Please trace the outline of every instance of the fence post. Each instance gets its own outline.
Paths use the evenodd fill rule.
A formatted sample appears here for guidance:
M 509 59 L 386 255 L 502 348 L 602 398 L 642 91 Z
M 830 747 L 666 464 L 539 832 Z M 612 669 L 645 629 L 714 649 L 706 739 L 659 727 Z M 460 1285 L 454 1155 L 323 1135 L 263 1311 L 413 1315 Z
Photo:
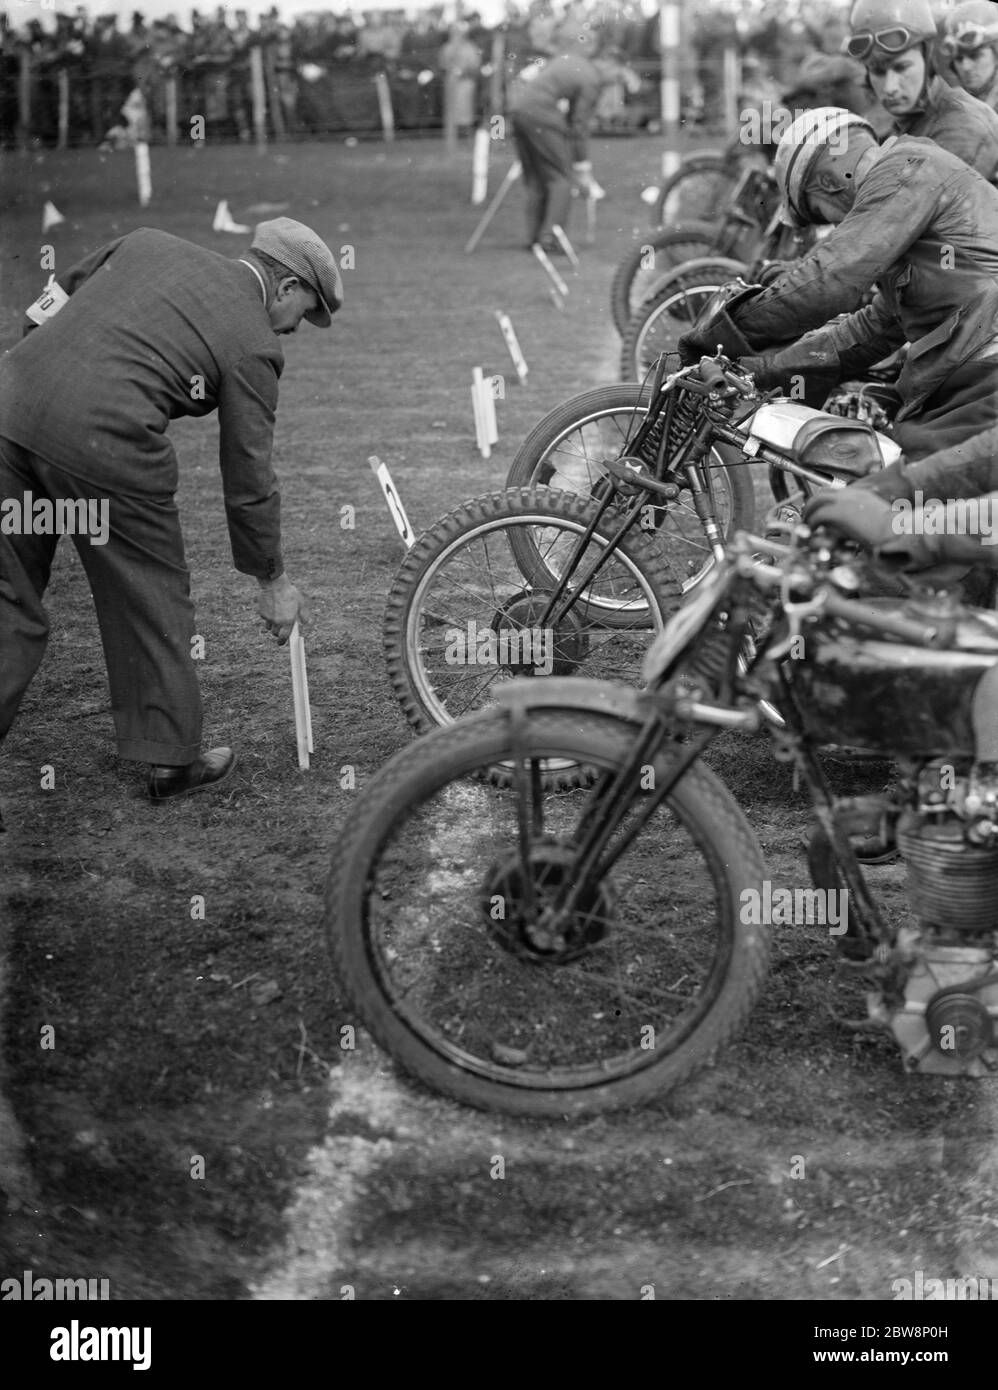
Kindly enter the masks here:
M 66 148 L 68 144 L 69 106 L 69 73 L 65 67 L 59 67 L 57 74 L 57 110 L 58 114 L 57 137 L 57 148 L 61 150 Z
M 175 71 L 170 71 L 165 78 L 165 101 L 166 145 L 175 146 L 177 142 L 177 77 Z
M 681 26 L 682 14 L 679 0 L 660 0 L 659 13 L 659 26 L 661 61 L 661 77 L 660 94 L 663 143 L 662 170 L 664 180 L 670 178 L 680 165 L 681 109 L 680 81 L 681 71 Z
M 725 133 L 730 138 L 737 134 L 739 124 L 738 109 L 738 99 L 741 67 L 739 50 L 735 39 L 730 39 L 725 42 L 723 53 L 723 102 Z
M 250 60 L 253 118 L 253 124 L 257 149 L 262 152 L 267 145 L 266 120 L 266 102 L 262 48 L 255 44 L 250 50 Z
M 491 115 L 501 114 L 504 110 L 504 77 L 505 55 L 505 34 L 501 31 L 497 31 L 492 35 L 491 54 L 491 64 L 492 70 L 489 80 L 489 110 Z
M 31 56 L 28 48 L 22 47 L 20 51 L 18 97 L 19 146 L 23 151 L 29 148 L 31 137 Z
M 275 136 L 279 141 L 286 137 L 286 128 L 275 64 L 275 57 L 273 47 L 266 45 L 263 56 L 263 62 L 266 79 L 267 91 L 270 99 L 271 115 Z

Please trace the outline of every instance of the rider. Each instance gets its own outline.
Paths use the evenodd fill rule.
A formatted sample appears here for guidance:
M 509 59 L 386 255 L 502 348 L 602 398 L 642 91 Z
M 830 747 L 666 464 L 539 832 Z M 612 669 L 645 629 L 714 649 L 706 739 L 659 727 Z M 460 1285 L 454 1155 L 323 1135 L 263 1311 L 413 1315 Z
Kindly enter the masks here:
M 963 90 L 998 111 L 998 6 L 991 0 L 965 0 L 946 14 L 941 50 L 944 56 L 949 58 L 954 74 Z
M 842 42 L 844 51 L 865 64 L 871 89 L 893 120 L 893 133 L 932 139 L 992 180 L 998 175 L 998 113 L 963 89 L 949 86 L 935 70 L 933 51 L 936 27 L 929 0 L 857 0 L 850 13 L 848 37 Z
M 775 168 L 787 214 L 793 224 L 836 223 L 830 235 L 801 260 L 790 263 L 772 286 L 742 291 L 704 328 L 698 327 L 679 340 L 679 352 L 685 364 L 720 349 L 740 359 L 761 386 L 781 386 L 820 405 L 834 384 L 861 374 L 907 341 L 911 346 L 896 385 L 902 400 L 893 433 L 910 459 L 968 440 L 998 420 L 998 190 L 953 155 L 930 141 L 902 135 L 879 145 L 866 121 L 844 109 L 825 108 L 800 115 L 780 141 Z M 873 302 L 857 308 L 872 281 L 877 285 Z

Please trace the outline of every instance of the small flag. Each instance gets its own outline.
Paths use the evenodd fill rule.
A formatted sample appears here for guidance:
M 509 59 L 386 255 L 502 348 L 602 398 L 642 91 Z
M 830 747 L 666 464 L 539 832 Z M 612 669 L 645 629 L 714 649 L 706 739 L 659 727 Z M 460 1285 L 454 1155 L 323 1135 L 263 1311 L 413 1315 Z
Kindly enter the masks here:
M 250 226 L 236 223 L 232 217 L 226 200 L 222 200 L 217 207 L 213 222 L 213 230 L 217 232 L 224 232 L 244 234 L 252 230 Z
M 46 201 L 43 208 L 42 233 L 46 233 L 52 228 L 65 222 L 65 218 L 58 210 L 52 202 Z

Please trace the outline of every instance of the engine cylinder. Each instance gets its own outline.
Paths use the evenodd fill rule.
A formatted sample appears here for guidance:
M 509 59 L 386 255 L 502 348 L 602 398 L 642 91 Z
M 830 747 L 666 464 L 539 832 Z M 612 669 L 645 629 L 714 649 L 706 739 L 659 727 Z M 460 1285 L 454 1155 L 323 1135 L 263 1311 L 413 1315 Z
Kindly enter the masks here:
M 896 834 L 898 847 L 908 867 L 908 893 L 913 911 L 923 922 L 944 930 L 972 933 L 984 932 L 998 928 L 998 849 L 972 847 L 965 842 L 963 823 L 955 819 L 936 825 L 924 823 L 915 813 L 908 813 L 899 820 Z

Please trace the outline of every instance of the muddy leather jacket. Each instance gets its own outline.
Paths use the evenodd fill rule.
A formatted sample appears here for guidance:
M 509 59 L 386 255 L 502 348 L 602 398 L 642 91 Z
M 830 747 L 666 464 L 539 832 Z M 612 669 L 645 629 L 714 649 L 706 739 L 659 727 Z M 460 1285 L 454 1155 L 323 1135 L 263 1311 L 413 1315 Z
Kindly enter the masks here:
M 904 499 L 912 503 L 922 499 L 953 499 L 974 497 L 998 492 L 998 425 L 963 443 L 934 453 L 912 463 L 902 458 L 896 464 L 870 474 L 856 482 L 854 486 L 873 492 L 889 501 Z
M 921 110 L 894 119 L 892 133 L 929 139 L 958 156 L 992 182 L 998 175 L 998 114 L 984 101 L 972 96 L 961 88 L 949 86 L 941 76 L 936 75 L 929 82 Z
M 897 385 L 903 401 L 897 420 L 913 415 L 960 365 L 998 358 L 998 189 L 932 141 L 906 136 L 889 139 L 858 184 L 855 201 L 847 217 L 805 257 L 791 264 L 772 286 L 732 308 L 732 319 L 754 352 L 766 352 L 751 369 L 770 382 L 781 382 L 798 373 L 850 378 L 888 356 L 907 341 L 911 346 Z M 872 303 L 857 309 L 871 283 L 877 289 Z

